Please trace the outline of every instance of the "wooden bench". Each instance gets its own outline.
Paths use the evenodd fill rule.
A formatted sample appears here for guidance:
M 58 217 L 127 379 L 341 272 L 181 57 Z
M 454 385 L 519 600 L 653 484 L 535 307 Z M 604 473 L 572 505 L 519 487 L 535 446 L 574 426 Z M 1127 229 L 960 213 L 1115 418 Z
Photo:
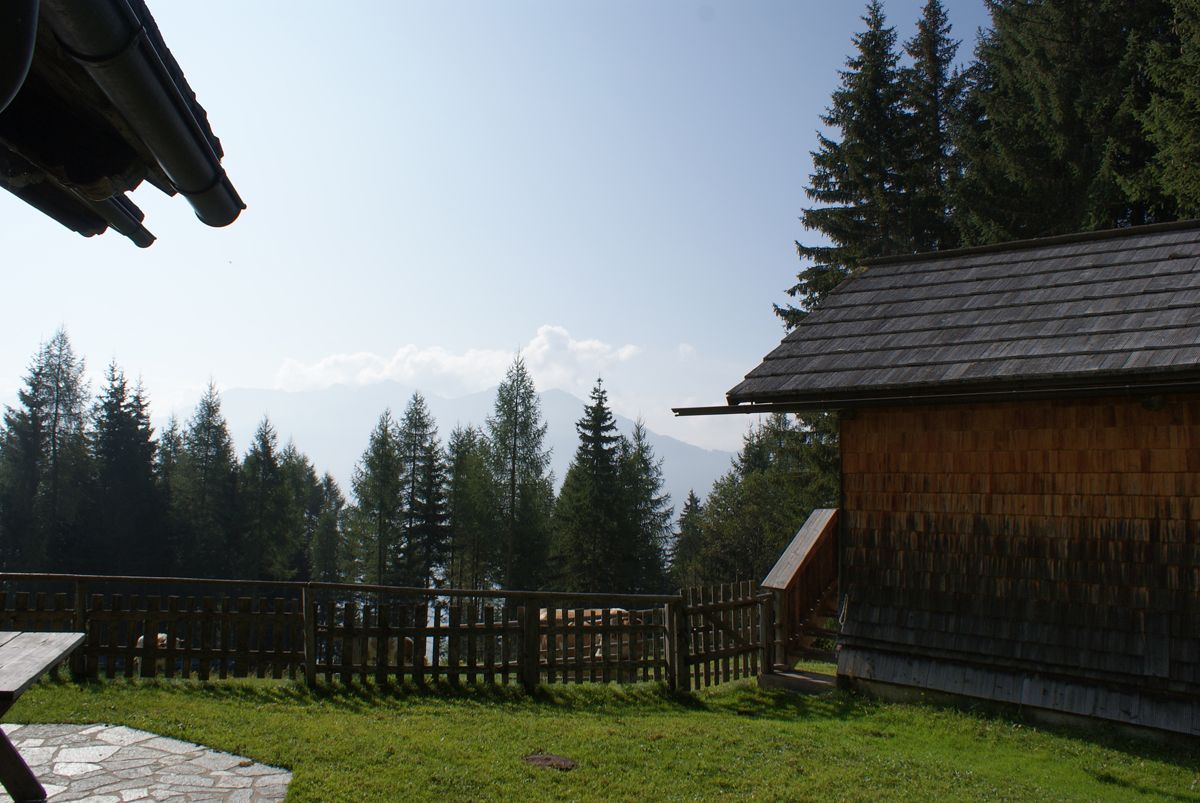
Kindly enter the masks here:
M 61 662 L 84 641 L 84 635 L 79 633 L 64 633 L 0 631 L 0 716 L 7 712 L 19 696 L 47 671 Z M 46 792 L 5 734 L 0 730 L 0 782 L 16 803 L 46 800 Z

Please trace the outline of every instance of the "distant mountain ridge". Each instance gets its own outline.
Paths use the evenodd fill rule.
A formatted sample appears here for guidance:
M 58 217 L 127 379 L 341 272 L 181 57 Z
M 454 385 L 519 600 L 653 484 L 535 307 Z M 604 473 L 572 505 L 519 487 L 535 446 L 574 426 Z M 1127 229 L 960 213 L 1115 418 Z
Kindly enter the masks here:
M 240 457 L 251 441 L 252 434 L 265 414 L 278 433 L 281 447 L 289 438 L 312 460 L 318 472 L 331 472 L 349 497 L 352 470 L 366 448 L 369 434 L 384 409 L 389 407 L 398 420 L 415 389 L 394 381 L 360 386 L 339 385 L 316 391 L 289 391 L 237 388 L 221 392 L 222 408 Z M 714 481 L 731 467 L 732 452 L 706 449 L 648 430 L 648 438 L 656 456 L 663 459 L 664 483 L 678 515 L 689 490 L 704 498 Z M 548 425 L 546 446 L 551 449 L 551 466 L 558 486 L 562 482 L 578 443 L 575 423 L 581 416 L 586 402 L 567 392 L 553 389 L 539 393 L 543 418 Z M 437 422 L 439 436 L 444 444 L 451 430 L 458 424 L 482 426 L 494 407 L 495 387 L 482 392 L 451 398 L 428 394 L 424 398 Z M 614 414 L 620 432 L 630 434 L 633 420 Z

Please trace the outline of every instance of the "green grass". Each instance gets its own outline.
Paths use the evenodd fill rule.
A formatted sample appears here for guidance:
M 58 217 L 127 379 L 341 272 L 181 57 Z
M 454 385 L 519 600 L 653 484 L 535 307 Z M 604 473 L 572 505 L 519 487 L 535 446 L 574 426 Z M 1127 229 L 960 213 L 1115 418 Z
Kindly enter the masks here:
M 1200 801 L 1200 751 L 1195 743 L 1171 746 L 1124 738 L 1106 729 L 1084 731 L 1040 728 L 998 716 L 923 705 L 888 704 L 841 692 L 815 699 L 764 691 L 747 681 L 692 696 L 673 696 L 658 686 L 553 688 L 530 698 L 513 689 L 423 693 L 346 688 L 311 691 L 297 684 L 255 681 L 203 685 L 197 682 L 114 681 L 79 685 L 63 681 L 43 683 L 28 692 L 5 718 L 9 721 L 123 724 L 205 744 L 294 770 L 288 801 L 756 799 L 769 800 L 1120 800 L 1159 799 Z M 529 766 L 521 758 L 540 750 L 578 761 L 570 772 Z

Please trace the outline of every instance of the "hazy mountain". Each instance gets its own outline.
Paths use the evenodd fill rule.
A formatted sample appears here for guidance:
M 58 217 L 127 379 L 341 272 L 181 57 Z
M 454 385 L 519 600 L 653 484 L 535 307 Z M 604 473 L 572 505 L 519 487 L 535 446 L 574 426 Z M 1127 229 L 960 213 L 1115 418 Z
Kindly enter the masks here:
M 414 389 L 392 381 L 363 386 L 339 386 L 317 391 L 292 392 L 254 389 L 232 389 L 222 393 L 222 406 L 240 456 L 250 442 L 253 432 L 265 413 L 278 433 L 281 445 L 290 438 L 313 462 L 318 472 L 330 471 L 348 494 L 352 469 L 366 447 L 369 434 L 382 411 L 388 406 L 399 419 Z M 704 449 L 648 430 L 655 454 L 663 459 L 664 481 L 678 513 L 690 488 L 705 497 L 714 480 L 730 468 L 731 452 Z M 559 389 L 540 392 L 543 417 L 548 425 L 547 444 L 552 450 L 552 466 L 557 483 L 561 484 L 577 445 L 575 421 L 581 416 L 585 401 Z M 495 389 L 450 399 L 428 394 L 425 399 L 437 422 L 443 443 L 456 423 L 482 425 L 494 407 Z M 617 426 L 628 435 L 634 422 L 617 414 Z

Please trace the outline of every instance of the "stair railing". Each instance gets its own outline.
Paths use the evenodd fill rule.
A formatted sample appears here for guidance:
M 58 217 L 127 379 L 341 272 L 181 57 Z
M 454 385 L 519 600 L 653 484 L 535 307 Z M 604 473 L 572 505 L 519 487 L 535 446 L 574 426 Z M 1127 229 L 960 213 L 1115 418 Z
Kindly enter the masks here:
M 788 662 L 788 643 L 799 635 L 799 629 L 837 581 L 837 544 L 836 533 L 838 509 L 816 509 L 810 515 L 761 585 L 773 594 L 775 619 L 774 664 L 783 666 Z M 772 662 L 768 661 L 768 671 Z

